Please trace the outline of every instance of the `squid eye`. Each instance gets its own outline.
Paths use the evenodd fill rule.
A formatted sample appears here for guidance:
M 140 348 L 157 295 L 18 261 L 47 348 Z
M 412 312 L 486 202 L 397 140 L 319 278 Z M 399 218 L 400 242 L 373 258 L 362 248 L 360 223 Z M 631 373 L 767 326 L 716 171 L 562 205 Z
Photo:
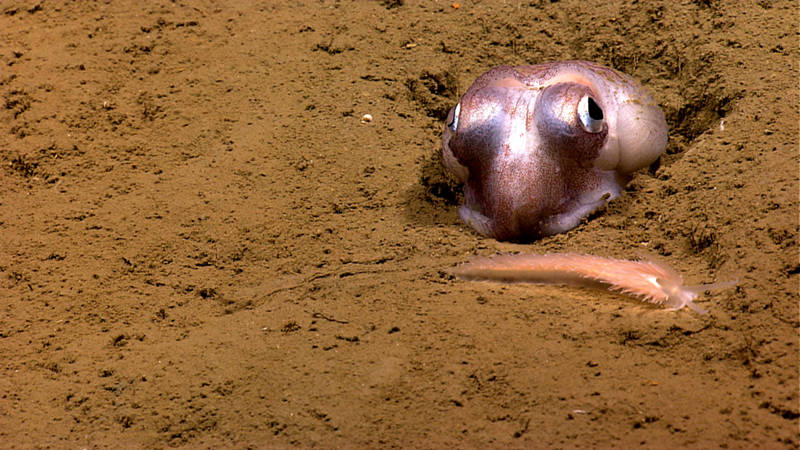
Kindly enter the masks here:
M 578 114 L 581 124 L 585 131 L 592 133 L 597 133 L 601 131 L 604 117 L 602 109 L 600 107 L 592 97 L 584 96 L 580 101 L 578 105 Z
M 452 112 L 452 118 L 450 122 L 446 124 L 453 132 L 457 131 L 458 120 L 460 112 L 460 103 L 454 107 L 454 108 Z

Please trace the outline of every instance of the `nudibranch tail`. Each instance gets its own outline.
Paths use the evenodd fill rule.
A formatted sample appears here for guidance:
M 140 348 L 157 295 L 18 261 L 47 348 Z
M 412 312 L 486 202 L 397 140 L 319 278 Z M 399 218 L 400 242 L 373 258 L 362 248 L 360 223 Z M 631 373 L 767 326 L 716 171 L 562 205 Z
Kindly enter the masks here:
M 559 254 L 534 255 L 530 254 L 503 255 L 487 258 L 477 258 L 454 269 L 451 273 L 463 279 L 560 284 L 577 284 L 598 283 L 606 286 L 610 289 L 643 299 L 652 303 L 665 306 L 669 310 L 677 310 L 688 307 L 703 315 L 708 312 L 693 303 L 699 294 L 708 290 L 725 288 L 735 285 L 737 281 L 691 286 L 684 286 L 682 276 L 665 264 L 650 257 L 645 260 L 634 261 L 606 258 L 590 255 L 566 253 Z

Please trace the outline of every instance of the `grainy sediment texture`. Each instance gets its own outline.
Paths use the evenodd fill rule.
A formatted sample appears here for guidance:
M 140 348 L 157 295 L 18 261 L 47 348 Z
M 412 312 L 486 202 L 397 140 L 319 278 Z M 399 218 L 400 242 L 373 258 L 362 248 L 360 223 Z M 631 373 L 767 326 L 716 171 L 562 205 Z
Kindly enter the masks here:
M 0 445 L 5 448 L 54 447 L 299 447 L 598 447 L 797 448 L 798 439 L 798 7 L 792 1 L 462 1 L 457 9 L 448 1 L 12 1 L 0 1 Z M 439 140 L 444 115 L 475 77 L 493 66 L 575 58 L 594 60 L 630 74 L 649 87 L 667 115 L 671 144 L 659 165 L 641 172 L 621 197 L 571 232 L 520 246 L 478 236 L 458 221 L 459 191 L 440 169 Z M 623 296 L 587 289 L 462 282 L 445 271 L 475 254 L 570 251 L 631 259 L 642 249 L 658 254 L 695 284 L 739 278 L 739 286 L 698 299 L 711 314 L 669 313 Z

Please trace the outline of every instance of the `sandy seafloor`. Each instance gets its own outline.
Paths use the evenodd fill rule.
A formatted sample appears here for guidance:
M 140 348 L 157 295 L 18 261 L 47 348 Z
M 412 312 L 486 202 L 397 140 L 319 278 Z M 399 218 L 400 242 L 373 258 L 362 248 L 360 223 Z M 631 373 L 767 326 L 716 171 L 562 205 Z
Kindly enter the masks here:
M 0 7 L 0 446 L 7 448 L 229 447 L 502 448 L 798 448 L 798 432 L 798 6 L 792 1 L 461 1 L 457 9 L 448 1 L 3 1 Z M 623 195 L 568 233 L 525 244 L 502 243 L 478 235 L 458 220 L 459 188 L 443 174 L 438 155 L 444 114 L 479 74 L 499 64 L 529 64 L 562 59 L 591 59 L 630 74 L 650 89 L 670 125 L 670 143 L 659 164 L 638 173 Z M 446 270 L 478 253 L 572 251 L 630 259 L 643 250 L 658 255 L 685 275 L 688 284 L 739 279 L 737 288 L 711 292 L 697 301 L 711 313 L 671 312 L 617 294 L 580 288 L 466 282 L 452 278 Z

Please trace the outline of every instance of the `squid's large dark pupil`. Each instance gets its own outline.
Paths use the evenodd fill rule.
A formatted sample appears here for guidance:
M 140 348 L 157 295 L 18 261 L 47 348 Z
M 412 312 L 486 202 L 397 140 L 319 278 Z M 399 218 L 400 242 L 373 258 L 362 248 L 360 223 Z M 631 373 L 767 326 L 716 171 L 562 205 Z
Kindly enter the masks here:
M 588 109 L 589 117 L 594 120 L 603 120 L 603 111 L 590 96 L 588 99 Z

